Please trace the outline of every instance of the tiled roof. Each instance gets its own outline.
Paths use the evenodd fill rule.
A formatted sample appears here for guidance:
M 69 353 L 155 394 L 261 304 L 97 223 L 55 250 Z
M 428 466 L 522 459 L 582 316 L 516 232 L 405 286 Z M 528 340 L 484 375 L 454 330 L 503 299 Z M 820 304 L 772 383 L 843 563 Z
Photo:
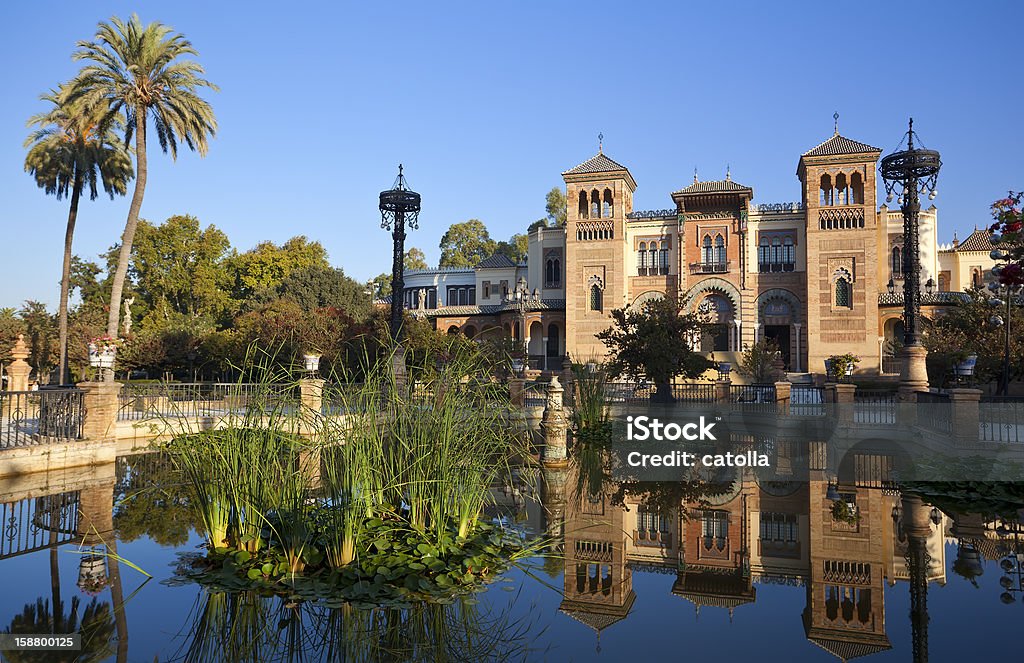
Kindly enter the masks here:
M 426 311 L 427 317 L 440 317 L 470 315 L 493 315 L 504 312 L 519 310 L 515 302 L 505 302 L 500 304 L 476 305 L 446 306 Z M 527 311 L 559 311 L 565 309 L 565 299 L 545 299 L 527 307 Z
M 602 614 L 578 610 L 568 610 L 562 609 L 560 612 L 598 632 L 603 630 L 625 618 L 625 615 Z
M 875 147 L 847 138 L 836 133 L 835 135 L 803 154 L 803 156 L 824 156 L 848 154 L 856 154 L 870 152 L 881 152 L 880 148 Z
M 849 661 L 853 659 L 874 654 L 891 649 L 891 645 L 885 644 L 861 643 L 825 638 L 810 637 L 809 640 L 816 645 L 827 651 L 843 661 Z
M 563 175 L 594 173 L 606 172 L 629 169 L 609 158 L 601 152 L 587 161 L 580 164 L 564 172 Z
M 954 250 L 960 252 L 990 252 L 995 248 L 991 243 L 990 239 L 991 235 L 990 231 L 986 229 L 975 229 L 968 238 L 958 244 Z
M 748 191 L 751 188 L 728 179 L 725 180 L 696 182 L 674 193 L 680 194 L 707 193 L 734 192 Z
M 515 263 L 505 255 L 500 253 L 496 253 L 486 258 L 476 265 L 476 269 L 485 268 L 500 268 L 515 267 L 517 263 Z

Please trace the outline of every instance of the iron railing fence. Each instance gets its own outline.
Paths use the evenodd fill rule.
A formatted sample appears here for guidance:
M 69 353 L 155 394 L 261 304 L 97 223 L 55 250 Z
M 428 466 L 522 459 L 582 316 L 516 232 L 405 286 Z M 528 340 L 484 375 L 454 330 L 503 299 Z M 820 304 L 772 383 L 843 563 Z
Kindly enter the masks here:
M 69 441 L 81 438 L 84 416 L 84 401 L 83 392 L 76 388 L 56 388 L 33 391 L 0 391 L 0 448 L 4 448 Z
M 73 541 L 77 536 L 79 492 L 75 491 L 34 498 L 28 498 L 15 502 L 0 504 L 0 520 L 3 524 L 3 536 L 0 536 L 0 560 L 61 545 Z
M 774 384 L 750 384 L 746 385 L 729 385 L 729 402 L 738 405 L 747 410 L 772 411 L 776 410 L 776 389 Z
M 982 440 L 987 441 L 1010 443 L 1019 443 L 1024 442 L 1024 397 L 1004 396 L 987 396 L 982 396 L 979 408 L 979 434 Z
M 254 407 L 265 409 L 299 404 L 299 388 L 297 384 L 226 383 L 161 383 L 133 384 L 129 383 L 124 385 L 119 395 L 118 420 L 140 420 L 158 418 L 191 417 L 198 418 L 243 413 Z
M 896 392 L 891 390 L 878 390 L 857 388 L 854 394 L 854 422 L 869 424 L 895 424 L 897 417 L 897 407 Z
M 824 388 L 811 385 L 793 384 L 791 388 L 790 403 L 790 414 L 796 416 L 824 416 L 826 412 Z
M 925 416 L 918 416 L 919 425 L 929 431 L 949 435 L 952 431 L 952 413 L 948 394 L 933 392 L 917 392 L 917 404 L 937 407 L 929 407 L 923 411 Z

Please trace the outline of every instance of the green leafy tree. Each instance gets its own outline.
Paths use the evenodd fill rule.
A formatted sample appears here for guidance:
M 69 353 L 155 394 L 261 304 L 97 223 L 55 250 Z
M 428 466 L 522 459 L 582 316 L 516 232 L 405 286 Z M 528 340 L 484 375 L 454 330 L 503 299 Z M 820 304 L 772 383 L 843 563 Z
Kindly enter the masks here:
M 80 306 L 86 306 L 104 308 L 108 305 L 109 285 L 104 279 L 99 279 L 104 270 L 95 262 L 83 260 L 78 256 L 73 256 L 71 262 L 69 284 L 72 295 L 77 291 L 80 301 Z
M 528 234 L 515 234 L 507 241 L 497 242 L 495 253 L 504 254 L 514 262 L 518 264 L 526 261 L 528 257 Z
M 404 259 L 404 268 L 406 271 L 411 270 L 415 270 L 428 269 L 429 266 L 426 260 L 426 257 L 423 251 L 415 247 L 411 247 L 405 254 Z
M 230 261 L 235 280 L 236 297 L 243 300 L 251 297 L 256 293 L 261 292 L 278 287 L 293 271 L 306 268 L 330 268 L 326 250 L 318 241 L 311 242 L 304 236 L 295 236 L 280 246 L 268 241 L 259 244 L 251 250 L 234 256 Z
M 48 383 L 51 372 L 58 364 L 58 354 L 59 348 L 55 317 L 48 312 L 44 303 L 28 299 L 19 313 L 25 324 L 26 334 L 26 342 L 28 346 L 29 354 L 27 361 L 34 371 L 36 380 L 41 384 Z
M 565 227 L 567 220 L 567 203 L 564 193 L 560 187 L 553 187 L 546 195 L 546 203 L 545 208 L 547 213 L 547 217 L 555 227 Z
M 174 314 L 190 318 L 204 318 L 215 321 L 227 318 L 232 306 L 230 295 L 231 274 L 227 263 L 230 252 L 230 242 L 226 234 L 212 225 L 202 229 L 196 217 L 185 215 L 171 217 L 157 227 L 143 220 L 139 223 L 133 247 L 130 273 L 135 283 L 135 289 L 150 311 L 167 320 Z
M 135 187 L 128 213 L 112 283 L 107 328 L 108 335 L 117 336 L 120 328 L 121 298 L 128 272 L 134 238 L 148 178 L 147 145 L 147 120 L 152 119 L 160 147 L 175 159 L 180 141 L 204 157 L 208 150 L 208 140 L 215 134 L 217 126 L 212 107 L 198 94 L 201 88 L 218 89 L 203 77 L 205 73 L 199 63 L 185 58 L 198 55 L 189 40 L 157 21 L 144 26 L 138 16 L 134 14 L 127 22 L 115 17 L 98 25 L 95 41 L 81 41 L 73 57 L 86 63 L 76 79 L 72 96 L 90 107 L 106 107 L 108 120 L 123 114 L 125 118 L 125 143 L 135 139 L 136 171 Z
M 997 381 L 1001 375 L 1004 357 L 1005 329 L 992 324 L 991 319 L 997 312 L 1005 316 L 1005 307 L 992 308 L 984 291 L 975 289 L 967 292 L 967 299 L 948 309 L 944 314 L 938 316 L 926 327 L 923 342 L 929 353 L 927 358 L 929 378 L 933 385 L 941 386 L 943 379 L 951 375 L 953 365 L 969 355 L 978 355 L 974 378 L 983 383 Z M 1024 374 L 1024 335 L 1010 334 L 1011 379 L 1020 379 Z M 1014 304 L 1012 314 L 1013 320 L 1019 320 L 1024 313 L 1021 306 Z
M 368 284 L 372 291 L 375 298 L 381 298 L 390 294 L 391 290 L 391 285 L 392 275 L 389 273 L 383 273 L 371 279 L 371 280 Z
M 272 299 L 268 294 L 294 301 L 305 311 L 311 311 L 319 308 L 330 307 L 343 310 L 355 318 L 362 319 L 369 315 L 370 301 L 364 285 L 345 275 L 343 269 L 319 266 L 312 266 L 295 270 L 275 289 L 263 295 L 266 301 Z
M 486 258 L 494 254 L 497 248 L 497 244 L 490 236 L 484 223 L 476 219 L 471 219 L 464 222 L 451 225 L 440 241 L 441 256 L 439 264 L 442 267 L 473 267 Z
M 26 331 L 24 321 L 17 314 L 17 310 L 13 308 L 0 308 L 0 369 L 5 364 L 12 360 L 11 351 L 19 335 L 23 335 Z
M 616 309 L 612 311 L 613 326 L 596 335 L 609 349 L 610 360 L 607 366 L 611 377 L 627 376 L 635 379 L 644 376 L 656 385 L 655 400 L 665 402 L 673 400 L 671 386 L 672 379 L 679 376 L 689 379 L 697 378 L 705 371 L 713 367 L 713 363 L 691 349 L 692 339 L 699 338 L 706 326 L 706 321 L 695 313 L 682 313 L 675 302 L 667 298 L 648 300 L 639 308 Z
M 60 381 L 65 382 L 70 378 L 67 371 L 68 339 L 68 303 L 71 286 L 72 245 L 81 194 L 86 190 L 91 200 L 96 200 L 100 186 L 113 199 L 115 195 L 125 195 L 128 181 L 133 177 L 131 158 L 124 144 L 115 134 L 121 123 L 115 118 L 106 120 L 107 108 L 102 106 L 89 106 L 81 100 L 72 101 L 70 85 L 65 84 L 40 97 L 51 106 L 47 111 L 33 116 L 28 123 L 34 129 L 25 142 L 27 150 L 25 169 L 46 193 L 56 195 L 57 199 L 71 198 L 65 233 L 60 296 L 58 308 L 59 364 Z
M 775 363 L 780 357 L 779 345 L 773 339 L 761 339 L 757 343 L 745 347 L 740 359 L 738 367 L 741 373 L 749 377 L 756 383 L 765 383 L 774 381 L 776 373 Z

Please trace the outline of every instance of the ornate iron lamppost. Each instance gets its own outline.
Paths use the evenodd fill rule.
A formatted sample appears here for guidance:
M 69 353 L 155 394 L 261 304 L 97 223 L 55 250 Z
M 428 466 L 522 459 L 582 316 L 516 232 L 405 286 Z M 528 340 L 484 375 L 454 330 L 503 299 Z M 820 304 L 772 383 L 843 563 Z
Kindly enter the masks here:
M 399 345 L 402 328 L 404 284 L 404 246 L 406 235 L 406 224 L 413 229 L 418 229 L 418 217 L 421 207 L 421 195 L 409 189 L 403 174 L 403 167 L 400 163 L 397 179 L 392 189 L 379 193 L 379 208 L 382 216 L 381 227 L 392 232 L 393 248 L 392 294 L 390 320 L 390 333 L 394 346 Z
M 524 359 L 521 371 L 525 371 L 530 368 L 529 362 L 528 331 L 527 326 L 526 313 L 541 302 L 539 292 L 530 293 L 526 279 L 521 277 L 517 282 L 515 290 L 505 300 L 513 304 L 518 314 L 521 332 L 519 342 L 523 344 Z
M 904 353 L 900 384 L 912 390 L 926 389 L 928 383 L 925 362 L 926 351 L 921 344 L 921 297 L 919 239 L 919 215 L 920 209 L 919 194 L 927 192 L 929 199 L 936 197 L 936 182 L 941 163 L 939 152 L 914 146 L 915 134 L 911 117 L 906 138 L 906 150 L 899 150 L 883 158 L 880 165 L 880 172 L 885 182 L 888 202 L 892 201 L 894 192 L 898 195 L 904 223 L 903 259 L 904 329 Z

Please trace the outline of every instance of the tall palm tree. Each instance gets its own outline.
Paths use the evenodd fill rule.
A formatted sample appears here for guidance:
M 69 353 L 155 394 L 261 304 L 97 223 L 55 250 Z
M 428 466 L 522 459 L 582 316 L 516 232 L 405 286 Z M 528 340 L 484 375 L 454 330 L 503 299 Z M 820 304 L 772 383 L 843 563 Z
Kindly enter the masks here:
M 204 156 L 208 149 L 208 139 L 215 134 L 217 126 L 212 107 L 197 94 L 200 88 L 219 89 L 204 78 L 204 69 L 196 62 L 182 57 L 198 54 L 189 41 L 166 25 L 154 21 L 144 26 L 136 14 L 126 22 L 116 17 L 99 24 L 94 41 L 80 41 L 73 58 L 87 61 L 76 80 L 76 96 L 88 102 L 105 105 L 110 116 L 125 115 L 125 142 L 130 143 L 134 134 L 137 173 L 112 285 L 107 331 L 110 336 L 118 335 L 122 292 L 147 181 L 147 120 L 151 117 L 161 149 L 176 159 L 178 143 L 184 141 L 188 148 Z
M 88 188 L 91 201 L 98 197 L 98 184 L 113 199 L 115 195 L 125 195 L 127 183 L 133 176 L 131 160 L 125 145 L 115 133 L 120 126 L 117 116 L 110 117 L 106 107 L 88 106 L 80 100 L 72 101 L 70 84 L 64 84 L 40 98 L 52 105 L 49 110 L 31 117 L 27 125 L 35 128 L 24 143 L 28 150 L 24 167 L 47 194 L 55 194 L 58 200 L 70 196 L 70 203 L 65 238 L 58 319 L 60 381 L 65 384 L 68 380 L 68 306 L 73 238 L 81 193 Z

